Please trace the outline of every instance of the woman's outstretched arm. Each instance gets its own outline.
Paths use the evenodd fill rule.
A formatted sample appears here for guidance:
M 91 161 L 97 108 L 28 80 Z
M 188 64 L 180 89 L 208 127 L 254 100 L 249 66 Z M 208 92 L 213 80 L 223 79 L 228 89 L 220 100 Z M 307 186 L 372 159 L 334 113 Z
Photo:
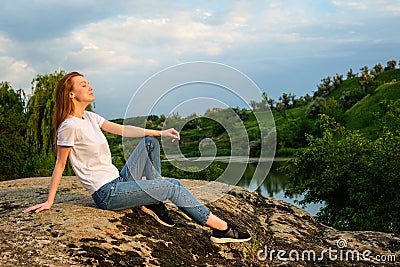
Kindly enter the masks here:
M 123 125 L 112 122 L 105 120 L 107 121 L 104 121 L 101 127 L 102 130 L 108 132 L 126 137 L 135 137 L 154 136 L 171 137 L 173 140 L 178 139 L 179 141 L 180 137 L 179 132 L 172 128 L 166 130 L 158 131 L 160 130 L 145 129 L 140 127 L 128 125 Z
M 38 212 L 45 210 L 47 210 L 51 208 L 54 202 L 55 196 L 64 171 L 68 156 L 71 150 L 71 147 L 58 146 L 57 149 L 57 158 L 55 166 L 53 172 L 50 184 L 48 198 L 46 202 L 32 206 L 22 212 L 26 213 L 33 211 Z

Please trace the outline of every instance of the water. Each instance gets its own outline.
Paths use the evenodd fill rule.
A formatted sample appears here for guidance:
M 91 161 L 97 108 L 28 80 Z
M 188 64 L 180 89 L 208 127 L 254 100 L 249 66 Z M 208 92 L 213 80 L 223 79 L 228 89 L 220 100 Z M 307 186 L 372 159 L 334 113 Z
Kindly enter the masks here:
M 314 217 L 323 205 L 322 203 L 310 204 L 304 207 L 296 202 L 302 200 L 303 196 L 302 195 L 291 197 L 286 197 L 284 195 L 288 182 L 287 176 L 278 168 L 284 164 L 284 162 L 278 160 L 272 162 L 267 160 L 263 162 L 257 163 L 247 163 L 240 160 L 235 161 L 230 163 L 233 169 L 237 169 L 237 172 L 233 171 L 232 173 L 240 173 L 244 168 L 244 172 L 237 185 L 248 190 L 257 192 L 265 197 L 270 197 L 281 200 L 294 205 L 308 212 Z M 258 165 L 260 163 L 260 169 L 266 169 L 260 172 L 265 173 L 271 165 L 270 171 L 265 179 L 264 179 L 265 175 L 261 175 L 263 180 L 257 182 L 257 179 L 253 179 L 254 173 Z M 217 159 L 215 160 L 220 162 L 222 168 L 226 168 L 227 164 L 226 159 Z
M 199 160 L 195 158 L 185 158 L 189 160 L 189 166 L 206 165 L 214 160 L 218 162 L 222 168 L 226 170 L 225 174 L 228 178 L 225 182 L 229 184 L 236 185 L 248 190 L 257 192 L 265 197 L 270 197 L 281 200 L 294 205 L 308 212 L 314 217 L 323 205 L 322 203 L 310 204 L 304 207 L 296 202 L 303 199 L 302 195 L 291 197 L 286 197 L 284 195 L 288 182 L 287 176 L 278 168 L 285 163 L 279 159 L 272 162 L 271 159 L 266 159 L 258 163 L 251 161 L 247 164 L 247 158 L 235 157 L 213 157 L 209 159 L 203 158 Z M 254 179 L 253 177 L 257 167 L 260 169 L 262 174 L 259 179 Z M 177 157 L 177 161 L 182 161 L 182 158 Z M 229 161 L 229 169 L 227 172 L 226 168 L 228 165 Z M 265 173 L 269 170 L 268 174 L 265 178 Z M 244 174 L 240 177 L 237 176 L 242 173 Z
M 252 179 L 254 171 L 257 166 L 257 163 L 248 163 L 245 172 L 237 185 L 243 188 L 258 192 L 260 194 L 265 197 L 270 197 L 281 200 L 294 205 L 308 212 L 314 217 L 323 205 L 323 203 L 309 204 L 305 207 L 295 202 L 303 199 L 302 195 L 292 197 L 285 197 L 284 195 L 288 182 L 288 178 L 279 168 L 283 163 L 278 161 L 274 161 L 268 174 L 266 178 L 258 188 L 251 184 Z

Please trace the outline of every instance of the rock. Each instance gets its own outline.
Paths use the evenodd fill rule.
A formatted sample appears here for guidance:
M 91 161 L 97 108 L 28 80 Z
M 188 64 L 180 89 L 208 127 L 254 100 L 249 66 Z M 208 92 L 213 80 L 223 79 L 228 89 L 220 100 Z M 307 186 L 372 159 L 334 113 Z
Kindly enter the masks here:
M 113 211 L 106 211 L 96 208 L 91 198 L 83 189 L 75 177 L 63 177 L 54 205 L 51 210 L 38 213 L 22 214 L 22 210 L 29 206 L 46 200 L 50 177 L 12 180 L 0 183 L 0 266 L 189 266 L 400 266 L 400 237 L 390 234 L 378 232 L 359 232 L 339 231 L 319 223 L 308 213 L 290 204 L 235 187 L 226 195 L 207 205 L 213 213 L 251 232 L 253 238 L 251 242 L 232 244 L 214 244 L 209 239 L 210 229 L 196 224 L 181 213 L 175 206 L 167 203 L 171 216 L 177 224 L 173 229 L 160 225 L 139 209 L 131 209 L 117 212 Z M 206 181 L 180 180 L 189 188 L 195 189 Z

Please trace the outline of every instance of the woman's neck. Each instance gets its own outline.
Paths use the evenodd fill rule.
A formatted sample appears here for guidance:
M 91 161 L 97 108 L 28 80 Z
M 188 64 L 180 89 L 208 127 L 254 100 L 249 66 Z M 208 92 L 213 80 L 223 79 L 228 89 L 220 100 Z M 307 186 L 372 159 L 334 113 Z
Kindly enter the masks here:
M 74 107 L 74 111 L 72 115 L 74 116 L 82 119 L 83 118 L 83 114 L 87 106 L 88 105 L 80 105 L 80 103 L 75 103 Z

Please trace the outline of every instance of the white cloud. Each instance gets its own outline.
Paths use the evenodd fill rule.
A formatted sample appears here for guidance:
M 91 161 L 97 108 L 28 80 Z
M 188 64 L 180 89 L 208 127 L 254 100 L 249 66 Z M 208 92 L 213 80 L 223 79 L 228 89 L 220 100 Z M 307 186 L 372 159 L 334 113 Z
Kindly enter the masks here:
M 150 18 L 127 16 L 122 16 L 91 23 L 74 31 L 71 35 L 63 39 L 80 48 L 76 51 L 70 52 L 66 62 L 80 60 L 86 65 L 109 68 L 142 67 L 157 65 L 158 60 L 175 58 L 187 55 L 194 54 L 208 56 L 216 56 L 223 53 L 235 44 L 252 41 L 254 38 L 241 30 L 247 19 L 242 16 L 230 16 L 230 20 L 216 26 L 194 19 L 192 11 L 178 12 L 170 17 L 156 17 Z M 155 59 L 154 55 L 158 55 L 161 59 Z
M 283 78 L 279 80 L 278 75 L 284 75 L 288 66 L 295 66 L 299 68 L 317 58 L 321 61 L 334 59 L 338 65 L 355 60 L 345 55 L 360 56 L 357 62 L 364 61 L 366 56 L 394 54 L 383 47 L 394 47 L 400 42 L 398 36 L 391 32 L 400 26 L 397 17 L 400 13 L 400 0 L 367 0 L 299 1 L 295 0 L 241 1 L 185 2 L 143 1 L 116 1 L 112 7 L 107 1 L 85 2 L 83 9 L 76 13 L 76 20 L 69 15 L 70 5 L 53 3 L 44 7 L 44 2 L 30 2 L 37 12 L 28 13 L 12 2 L 7 2 L 7 10 L 18 10 L 0 20 L 4 25 L 0 37 L 0 80 L 9 80 L 14 88 L 26 84 L 26 89 L 36 74 L 50 73 L 57 69 L 81 71 L 96 83 L 99 102 L 103 98 L 101 94 L 110 94 L 112 90 L 120 92 L 121 98 L 129 99 L 130 95 L 124 95 L 125 91 L 131 94 L 134 87 L 156 72 L 177 63 L 198 60 L 210 60 L 234 66 L 250 76 L 257 75 L 260 83 L 272 88 L 277 83 L 288 82 Z M 39 15 L 42 9 L 54 16 L 45 19 Z M 31 26 L 22 24 L 17 18 L 26 18 Z M 316 66 L 316 73 L 325 72 L 321 67 Z M 310 87 L 301 85 L 307 79 L 303 77 L 298 87 Z M 279 83 L 279 88 L 292 86 Z M 310 81 L 313 85 L 319 77 Z
M 0 58 L 0 75 L 1 81 L 5 81 L 12 82 L 11 85 L 14 89 L 24 89 L 28 95 L 31 91 L 26 89 L 30 88 L 30 81 L 35 77 L 36 73 L 35 69 L 28 65 L 28 63 L 22 60 L 17 60 L 11 57 L 4 56 Z
M 368 1 L 355 1 L 337 0 L 332 0 L 332 4 L 339 7 L 348 7 L 358 9 L 367 9 L 368 7 L 369 6 L 365 3 Z
M 400 15 L 400 1 L 398 0 L 379 0 L 375 1 L 369 0 L 357 1 L 335 0 L 331 0 L 331 2 L 334 6 L 353 9 L 360 10 L 367 10 L 375 13 L 376 14 L 377 12 L 390 13 L 397 15 Z

